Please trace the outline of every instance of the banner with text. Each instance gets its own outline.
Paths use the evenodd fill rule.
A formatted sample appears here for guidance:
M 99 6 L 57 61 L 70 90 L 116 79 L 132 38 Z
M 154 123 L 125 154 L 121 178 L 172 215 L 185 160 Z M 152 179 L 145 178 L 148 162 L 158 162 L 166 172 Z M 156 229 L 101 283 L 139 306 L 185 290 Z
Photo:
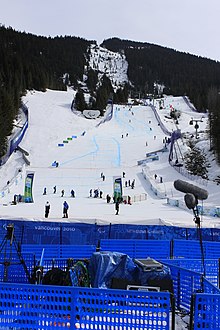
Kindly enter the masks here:
M 122 180 L 120 176 L 114 176 L 113 179 L 113 194 L 115 203 L 119 198 L 119 201 L 121 201 L 122 197 Z
M 32 187 L 33 187 L 34 172 L 27 172 L 26 178 L 25 180 L 25 184 L 24 199 L 25 203 L 33 203 Z

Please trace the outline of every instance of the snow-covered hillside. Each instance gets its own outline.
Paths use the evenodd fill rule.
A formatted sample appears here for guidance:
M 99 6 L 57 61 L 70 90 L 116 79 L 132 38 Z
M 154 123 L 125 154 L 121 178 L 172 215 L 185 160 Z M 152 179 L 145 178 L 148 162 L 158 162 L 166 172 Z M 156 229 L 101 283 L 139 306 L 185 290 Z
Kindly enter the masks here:
M 119 53 L 113 52 L 107 49 L 100 46 L 94 45 L 96 44 L 91 44 L 90 51 L 89 65 L 88 66 L 92 69 L 98 72 L 98 80 L 99 82 L 104 74 L 111 80 L 112 86 L 115 92 L 118 88 L 123 87 L 126 82 L 128 82 L 127 70 L 128 68 L 128 63 L 126 60 L 125 55 Z
M 158 160 L 148 163 L 144 166 L 138 165 L 138 161 L 145 159 L 147 153 L 161 150 L 164 146 L 165 135 L 161 129 L 150 106 L 114 105 L 112 120 L 97 126 L 101 119 L 89 120 L 75 114 L 71 110 L 71 104 L 74 91 L 70 89 L 66 92 L 54 91 L 49 90 L 45 93 L 39 92 L 29 92 L 24 99 L 29 109 L 29 127 L 20 146 L 29 152 L 30 166 L 26 166 L 19 175 L 15 178 L 24 163 L 20 152 L 13 153 L 6 165 L 0 167 L 0 190 L 5 189 L 5 197 L 0 199 L 0 213 L 2 218 L 20 218 L 38 220 L 44 220 L 44 207 L 47 200 L 51 203 L 51 210 L 48 221 L 61 221 L 62 215 L 62 205 L 64 200 L 68 201 L 70 208 L 68 221 L 112 223 L 171 224 L 185 226 L 194 226 L 193 217 L 191 210 L 176 207 L 167 204 L 167 198 L 174 199 L 179 199 L 183 201 L 183 194 L 175 190 L 173 183 L 176 179 L 189 180 L 168 163 L 168 152 L 157 152 Z M 178 127 L 192 135 L 195 131 L 194 126 L 188 125 L 191 117 L 200 118 L 201 114 L 193 113 L 181 97 L 166 96 L 163 109 L 159 109 L 159 100 L 154 102 L 160 117 L 169 131 L 176 130 L 176 125 L 168 117 L 170 105 L 182 111 Z M 114 203 L 106 204 L 106 194 L 113 194 L 113 176 L 122 175 L 123 170 L 126 174 L 123 183 L 123 195 L 132 197 L 132 205 L 121 204 L 119 215 L 115 216 Z M 11 205 L 14 194 L 24 194 L 25 171 L 31 171 L 35 173 L 33 189 L 34 203 L 20 203 L 16 205 Z M 207 189 L 209 193 L 209 198 L 203 202 L 206 207 L 218 206 L 218 195 L 219 187 L 210 181 L 206 187 L 198 181 L 191 181 L 195 184 Z M 218 218 L 202 216 L 203 226 L 219 226 Z M 89 190 L 100 189 L 103 193 L 102 198 L 89 198 Z M 127 183 L 135 179 L 135 186 L 133 190 Z M 71 189 L 75 190 L 76 197 L 71 199 L 70 194 Z M 179 141 L 181 150 L 185 148 L 183 139 Z M 60 162 L 58 168 L 51 166 L 54 161 Z M 201 125 L 201 131 L 205 130 L 206 118 Z M 64 141 L 69 141 L 62 147 L 57 146 Z M 57 194 L 53 194 L 53 188 L 56 184 Z M 100 175 L 102 171 L 105 175 L 105 182 Z M 62 188 L 65 192 L 64 197 L 60 197 Z M 46 186 L 47 194 L 43 196 L 43 191 Z M 158 191 L 166 198 L 159 198 Z M 157 195 L 152 191 L 157 190 Z

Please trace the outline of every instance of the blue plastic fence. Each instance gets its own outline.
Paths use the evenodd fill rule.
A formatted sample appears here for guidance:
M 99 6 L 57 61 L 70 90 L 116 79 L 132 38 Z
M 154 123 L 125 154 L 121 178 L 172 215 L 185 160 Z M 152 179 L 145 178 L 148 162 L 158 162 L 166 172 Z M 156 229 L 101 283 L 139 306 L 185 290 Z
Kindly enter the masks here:
M 45 273 L 53 268 L 58 268 L 63 270 L 64 271 L 68 270 L 67 269 L 67 259 L 65 258 L 53 258 L 55 259 L 48 258 L 44 258 L 43 263 L 43 273 L 45 276 Z
M 201 249 L 200 242 L 195 240 L 173 240 L 173 256 L 181 257 L 186 258 L 201 259 L 202 255 L 201 254 Z M 220 242 L 203 241 L 204 258 L 209 259 L 216 259 L 220 257 Z
M 218 242 L 214 242 L 204 241 L 205 254 L 205 258 L 211 258 L 209 259 L 214 258 L 212 259 L 216 258 L 220 258 L 220 243 Z
M 29 279 L 21 262 L 17 254 L 13 253 L 9 255 L 0 254 L 0 282 L 17 283 L 29 283 Z M 24 260 L 27 267 L 27 271 L 31 274 L 33 269 L 34 263 L 34 256 L 31 254 L 26 253 L 22 256 Z
M 174 240 L 173 243 L 173 256 L 175 257 L 190 258 L 197 259 L 201 259 L 201 251 L 200 242 L 195 240 Z M 203 245 L 204 247 L 204 242 Z
M 125 329 L 132 330 L 130 329 L 167 330 L 174 329 L 174 311 L 171 305 L 171 294 L 168 292 L 153 292 L 99 289 L 50 286 L 19 284 L 15 285 L 3 283 L 0 283 L 0 307 L 1 311 L 0 320 L 0 329 L 26 330 L 29 329 L 35 330 L 69 329 L 112 329 L 116 330 Z
M 203 292 L 206 293 L 220 294 L 220 289 L 218 288 L 206 278 L 203 278 Z
M 209 294 L 199 293 L 194 296 L 193 301 L 193 312 L 191 318 L 191 329 L 195 330 L 208 329 L 214 329 L 212 330 L 220 329 L 220 294 Z
M 6 233 L 6 229 L 7 225 L 13 223 L 15 230 L 15 234 L 18 240 L 22 237 L 22 243 L 27 244 L 51 244 L 80 245 L 87 244 L 96 245 L 100 239 L 105 239 L 109 238 L 114 239 L 140 239 L 161 240 L 161 238 L 164 240 L 180 239 L 186 242 L 193 240 L 198 240 L 198 232 L 196 228 L 185 228 L 172 226 L 150 225 L 113 224 L 103 225 L 83 223 L 73 223 L 51 222 L 45 221 L 39 222 L 24 220 L 0 219 L 0 240 L 2 240 Z M 220 228 L 201 228 L 203 241 L 216 241 L 220 242 Z
M 24 244 L 23 243 L 21 252 L 24 253 L 33 253 L 37 259 L 39 259 L 41 255 L 43 248 L 44 250 L 44 258 L 87 258 L 91 257 L 92 253 L 96 251 L 96 246 L 94 245 L 44 245 L 28 244 Z
M 121 252 L 126 254 L 133 258 L 145 258 L 149 257 L 154 258 L 170 258 L 170 240 L 143 240 L 109 239 L 101 239 L 100 242 L 100 250 L 103 251 Z
M 167 265 L 170 269 L 173 282 L 175 301 L 177 309 L 182 310 L 189 312 L 190 311 L 191 301 L 193 295 L 199 292 L 210 293 L 214 293 L 212 294 L 219 293 L 220 295 L 220 290 L 212 283 L 204 277 L 202 273 L 201 273 L 186 269 L 173 265 L 171 261 L 162 262 Z
M 172 257 L 177 258 L 201 259 L 201 247 L 199 241 L 195 240 L 156 240 L 134 239 L 100 239 L 100 248 L 102 251 L 106 250 L 116 252 L 121 252 L 127 254 L 131 257 L 145 258 L 148 257 L 164 259 Z M 37 258 L 39 258 L 44 247 L 45 249 L 45 257 L 49 258 L 58 257 L 68 257 L 81 258 L 90 257 L 91 255 L 96 249 L 96 245 L 73 245 L 51 244 L 22 244 L 22 253 L 34 253 Z M 203 241 L 204 258 L 209 259 L 216 259 L 220 257 L 220 242 Z
M 163 263 L 166 264 L 170 269 L 173 282 L 173 284 L 175 299 L 176 308 L 179 310 L 183 310 L 189 312 L 190 310 L 191 302 L 191 298 L 194 293 L 203 291 L 202 282 L 203 279 L 202 274 L 176 266 L 172 265 L 168 263 Z
M 165 259 L 163 260 L 160 259 L 160 262 L 164 262 L 167 263 L 167 262 L 171 265 L 179 266 L 179 267 L 198 272 L 199 273 L 204 273 L 203 264 L 202 260 L 200 259 L 170 259 L 169 261 Z M 206 259 L 204 260 L 205 270 L 205 275 L 206 279 L 210 281 L 211 283 L 217 287 L 219 287 L 219 260 L 217 259 Z

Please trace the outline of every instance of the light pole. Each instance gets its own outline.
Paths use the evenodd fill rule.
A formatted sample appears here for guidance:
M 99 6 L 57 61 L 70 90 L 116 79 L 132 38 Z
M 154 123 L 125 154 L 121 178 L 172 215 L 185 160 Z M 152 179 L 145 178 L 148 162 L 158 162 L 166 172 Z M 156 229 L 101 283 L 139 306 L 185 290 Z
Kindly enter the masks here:
M 194 127 L 196 131 L 196 139 L 198 139 L 198 131 L 199 127 L 198 122 L 203 122 L 202 119 L 198 120 L 196 120 L 192 118 L 191 119 L 189 123 L 189 125 L 193 125 L 194 121 L 195 122 L 195 126 Z

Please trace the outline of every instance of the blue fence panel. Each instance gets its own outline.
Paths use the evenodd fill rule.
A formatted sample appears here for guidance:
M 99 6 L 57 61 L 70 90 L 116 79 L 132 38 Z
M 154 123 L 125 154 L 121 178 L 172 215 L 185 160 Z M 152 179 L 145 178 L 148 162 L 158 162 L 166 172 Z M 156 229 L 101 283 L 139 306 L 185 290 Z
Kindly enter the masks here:
M 167 262 L 172 265 L 173 265 L 200 273 L 204 273 L 203 264 L 202 260 L 200 259 L 170 259 L 169 261 L 165 259 L 163 259 L 158 260 L 163 263 L 163 262 Z M 204 260 L 205 270 L 205 275 L 206 279 L 210 281 L 211 283 L 217 287 L 219 286 L 219 260 L 217 259 L 206 259 Z
M 36 330 L 50 330 L 59 328 L 66 329 L 112 329 L 116 330 L 123 329 L 128 329 L 169 330 L 175 321 L 170 318 L 171 304 L 170 292 L 151 292 L 101 289 L 79 288 L 67 287 L 19 284 L 15 285 L 4 283 L 0 283 L 0 307 L 1 311 L 0 322 L 1 329 L 6 329 L 10 326 L 14 330 L 25 330 L 29 329 Z
M 135 254 L 134 247 L 134 243 L 133 245 L 134 240 L 124 239 L 108 239 L 106 240 L 100 240 L 100 250 L 103 251 L 119 252 L 124 253 L 128 255 L 132 258 L 133 258 Z
M 147 226 L 141 225 L 134 225 L 120 224 L 110 225 L 109 235 L 108 238 L 113 239 L 146 239 L 147 237 Z
M 42 329 L 40 330 L 49 329 L 48 330 L 60 328 L 65 329 L 70 328 L 71 324 L 71 302 L 74 302 L 72 287 L 60 287 L 22 284 L 12 285 L 0 283 L 0 304 L 1 308 L 0 325 L 4 330 L 5 327 L 10 325 L 10 329 L 17 330 L 26 330 L 30 329 L 35 330 Z M 76 329 L 73 325 L 70 329 Z
M 170 258 L 170 241 L 166 240 L 135 240 L 135 257 L 144 258 L 148 257 L 155 258 Z
M 87 258 L 91 257 L 92 253 L 96 251 L 96 246 L 92 245 L 50 245 L 24 244 L 23 244 L 21 248 L 22 253 L 32 253 L 36 258 L 38 261 L 44 248 L 44 258 Z
M 220 329 L 220 294 L 211 294 L 199 293 L 195 295 L 193 305 L 194 308 L 192 317 L 193 321 L 191 321 L 191 324 L 193 324 L 193 329 L 195 330 L 208 329 Z
M 37 223 L 33 221 L 28 221 L 1 219 L 0 222 L 0 240 L 3 239 L 6 232 L 7 225 L 13 223 L 14 225 L 16 237 L 20 239 L 22 236 L 22 243 L 29 244 L 80 244 L 89 244 L 96 245 L 100 239 L 125 239 L 160 240 L 162 236 L 163 240 L 181 240 L 183 244 L 190 244 L 191 241 L 199 242 L 198 237 L 198 231 L 194 228 L 182 228 L 173 226 L 135 225 L 120 224 L 97 225 L 94 218 L 94 224 L 82 223 L 45 222 Z M 205 228 L 202 229 L 203 241 L 220 241 L 220 229 L 210 229 Z M 192 254 L 186 256 L 192 258 Z
M 205 278 L 203 278 L 203 292 L 206 293 L 220 294 L 220 289 L 215 286 L 215 285 Z
M 212 259 L 211 258 L 215 259 L 213 258 L 219 258 L 220 256 L 220 242 L 212 242 L 208 241 L 210 242 L 205 241 L 204 244 L 205 246 L 206 258 Z
M 148 240 L 144 240 L 114 239 L 108 239 L 106 240 L 101 240 L 100 243 L 100 249 L 103 251 L 121 252 L 126 254 L 133 258 L 145 258 L 149 257 L 154 258 L 169 258 L 170 256 L 170 241 Z
M 92 254 L 92 253 L 96 251 L 96 246 L 94 245 L 61 245 L 60 248 L 60 257 L 65 258 L 81 258 L 79 259 L 86 258 L 90 258 Z
M 21 250 L 22 254 L 25 253 L 32 253 L 36 258 L 38 261 L 40 258 L 43 250 L 44 248 L 44 257 L 47 258 L 53 258 L 60 257 L 60 245 L 46 245 L 28 244 L 24 244 L 21 246 Z
M 64 271 L 68 270 L 67 269 L 67 259 L 65 258 L 53 258 L 55 259 L 48 258 L 44 258 L 43 263 L 43 275 L 45 275 L 45 273 L 53 268 L 58 268 L 63 270 Z
M 0 282 L 17 283 L 29 283 L 29 278 L 24 268 L 23 263 L 19 258 L 17 253 L 13 252 L 8 255 L 2 254 L 0 256 Z M 34 267 L 34 257 L 31 253 L 26 253 L 22 255 L 24 261 L 27 268 L 27 272 L 31 275 Z
M 75 300 L 73 313 L 74 323 L 78 322 L 78 329 L 112 329 L 116 330 L 123 329 L 146 329 L 150 330 L 157 329 L 170 329 L 170 322 L 169 318 L 170 306 L 170 293 L 160 292 L 155 293 L 149 292 L 119 290 L 93 289 L 75 288 Z
M 70 244 L 76 245 L 78 244 L 82 245 L 89 244 L 95 244 L 96 238 L 97 229 L 98 229 L 96 224 L 78 223 L 60 223 L 61 229 L 61 244 L 65 245 Z
M 189 270 L 175 266 L 168 262 L 162 262 L 170 268 L 172 278 L 176 305 L 177 309 L 182 310 L 189 312 L 190 310 L 191 302 L 191 298 L 193 294 L 199 291 L 201 292 L 202 290 L 202 274 Z
M 173 243 L 173 257 L 191 258 L 196 259 L 201 259 L 201 248 L 200 243 L 199 241 L 189 240 L 174 240 Z

